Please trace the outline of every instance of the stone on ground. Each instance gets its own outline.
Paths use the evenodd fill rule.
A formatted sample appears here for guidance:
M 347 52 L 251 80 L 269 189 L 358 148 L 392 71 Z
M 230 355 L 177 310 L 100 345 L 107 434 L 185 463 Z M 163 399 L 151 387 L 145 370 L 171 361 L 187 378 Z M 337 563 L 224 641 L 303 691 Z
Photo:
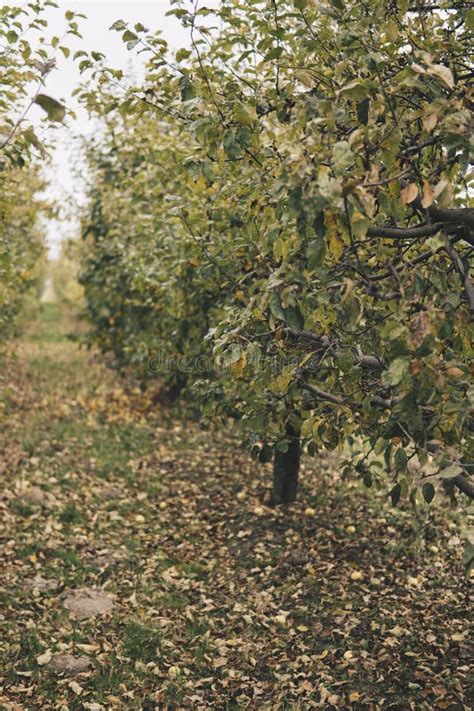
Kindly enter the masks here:
M 74 657 L 73 655 L 65 654 L 61 654 L 53 657 L 49 665 L 52 670 L 59 674 L 64 674 L 69 676 L 73 676 L 87 671 L 91 666 L 90 660 L 84 656 Z
M 104 615 L 110 613 L 114 607 L 114 603 L 111 596 L 100 590 L 89 588 L 80 588 L 68 594 L 64 600 L 63 605 L 67 609 L 78 619 L 82 620 L 99 615 Z

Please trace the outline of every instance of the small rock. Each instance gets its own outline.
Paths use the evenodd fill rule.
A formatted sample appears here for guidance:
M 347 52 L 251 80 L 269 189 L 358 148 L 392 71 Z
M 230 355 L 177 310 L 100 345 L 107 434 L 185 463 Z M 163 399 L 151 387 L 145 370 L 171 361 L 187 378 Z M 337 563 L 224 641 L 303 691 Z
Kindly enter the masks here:
M 84 656 L 75 657 L 68 654 L 61 654 L 53 657 L 49 665 L 52 670 L 59 674 L 65 674 L 69 676 L 73 676 L 87 671 L 91 666 L 90 660 Z
M 46 579 L 39 575 L 34 577 L 36 578 L 26 580 L 25 583 L 26 588 L 30 590 L 37 590 L 42 593 L 55 591 L 59 585 L 59 581 L 55 579 Z
M 28 504 L 39 507 L 50 508 L 54 507 L 58 503 L 56 497 L 52 494 L 37 487 L 31 487 L 30 489 L 26 490 L 23 494 L 24 501 Z
M 91 563 L 101 568 L 105 568 L 117 565 L 122 561 L 124 557 L 123 554 L 117 552 L 112 550 L 107 549 L 103 549 L 98 551 L 96 555 L 91 558 Z
M 96 615 L 101 615 L 110 613 L 114 607 L 114 603 L 110 596 L 101 591 L 90 588 L 82 588 L 74 591 L 65 598 L 63 605 L 67 609 L 78 619 L 87 619 Z
M 107 500 L 119 499 L 123 495 L 120 489 L 116 487 L 111 485 L 112 486 L 106 486 L 99 490 L 98 495 L 101 498 Z

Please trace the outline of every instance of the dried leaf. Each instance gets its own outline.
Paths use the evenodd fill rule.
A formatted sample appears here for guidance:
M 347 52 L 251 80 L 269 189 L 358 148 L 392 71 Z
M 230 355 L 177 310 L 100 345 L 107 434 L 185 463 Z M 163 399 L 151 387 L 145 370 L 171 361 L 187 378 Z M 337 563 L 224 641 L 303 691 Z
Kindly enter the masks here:
M 47 649 L 44 653 L 36 657 L 37 664 L 41 666 L 43 666 L 47 664 L 51 661 L 52 657 L 52 653 L 51 649 Z
M 400 196 L 402 204 L 409 204 L 415 200 L 418 195 L 419 189 L 416 183 L 411 183 L 401 190 Z
M 423 180 L 423 195 L 421 203 L 424 208 L 428 208 L 433 202 L 434 198 L 434 192 L 427 180 Z

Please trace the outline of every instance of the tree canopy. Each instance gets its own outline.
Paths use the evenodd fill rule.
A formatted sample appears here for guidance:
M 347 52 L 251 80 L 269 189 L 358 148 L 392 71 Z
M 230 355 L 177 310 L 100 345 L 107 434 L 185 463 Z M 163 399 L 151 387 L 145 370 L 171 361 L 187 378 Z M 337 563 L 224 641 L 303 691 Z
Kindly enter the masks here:
M 185 386 L 206 414 L 235 421 L 255 455 L 265 462 L 275 450 L 286 451 L 295 431 L 310 454 L 345 443 L 351 445 L 351 465 L 370 487 L 384 468 L 390 472 L 392 501 L 422 486 L 425 499 L 431 500 L 440 477 L 472 493 L 466 474 L 472 465 L 472 389 L 470 378 L 474 292 L 467 268 L 473 244 L 473 211 L 469 206 L 470 86 L 472 71 L 466 59 L 471 11 L 465 3 L 295 2 L 224 3 L 217 11 L 178 1 L 171 10 L 190 31 L 192 46 L 171 56 L 164 40 L 140 25 L 113 24 L 130 50 L 149 51 L 148 73 L 142 86 L 131 86 L 121 72 L 106 67 L 99 56 L 83 62 L 97 77 L 97 87 L 82 92 L 89 109 L 103 116 L 105 141 L 102 154 L 91 153 L 96 176 L 85 234 L 89 235 L 84 281 L 101 342 L 121 359 L 146 371 L 153 353 L 191 356 Z M 197 355 L 211 355 L 208 370 L 195 368 Z
M 67 110 L 60 101 L 43 92 L 45 79 L 54 67 L 57 51 L 69 57 L 69 50 L 58 37 L 49 35 L 44 13 L 48 6 L 57 7 L 56 3 L 48 1 L 29 3 L 22 6 L 4 5 L 0 10 L 0 338 L 3 342 L 12 334 L 17 316 L 31 287 L 38 279 L 40 261 L 44 251 L 43 236 L 38 217 L 47 205 L 36 196 L 45 184 L 40 174 L 40 165 L 47 157 L 47 131 L 56 123 L 62 122 Z M 44 111 L 44 124 L 39 132 L 30 120 L 30 111 L 35 104 Z M 74 12 L 68 11 L 65 18 L 65 34 L 79 34 Z

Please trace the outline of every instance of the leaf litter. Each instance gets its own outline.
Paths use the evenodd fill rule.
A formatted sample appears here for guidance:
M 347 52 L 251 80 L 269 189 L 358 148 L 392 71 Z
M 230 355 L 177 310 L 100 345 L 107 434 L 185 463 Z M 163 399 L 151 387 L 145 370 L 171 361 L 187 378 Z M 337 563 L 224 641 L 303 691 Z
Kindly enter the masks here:
M 181 421 L 170 411 L 155 412 L 143 393 L 117 379 L 94 353 L 87 353 L 68 340 L 46 338 L 41 320 L 36 334 L 25 337 L 10 371 L 12 402 L 8 420 L 2 423 L 1 584 L 0 704 L 2 708 L 81 709 L 455 709 L 471 709 L 467 680 L 469 671 L 468 588 L 455 539 L 465 512 L 452 512 L 443 504 L 415 518 L 411 512 L 387 507 L 384 491 L 369 498 L 357 482 L 341 481 L 334 456 L 304 462 L 300 501 L 288 510 L 267 506 L 270 469 L 251 462 L 229 435 L 202 431 L 195 422 Z M 54 496 L 54 506 L 46 506 L 20 493 L 34 490 Z

